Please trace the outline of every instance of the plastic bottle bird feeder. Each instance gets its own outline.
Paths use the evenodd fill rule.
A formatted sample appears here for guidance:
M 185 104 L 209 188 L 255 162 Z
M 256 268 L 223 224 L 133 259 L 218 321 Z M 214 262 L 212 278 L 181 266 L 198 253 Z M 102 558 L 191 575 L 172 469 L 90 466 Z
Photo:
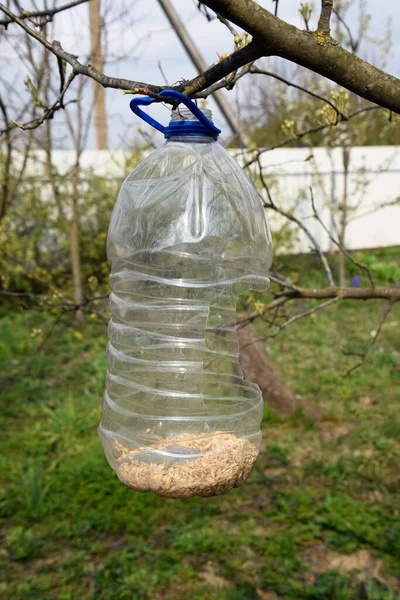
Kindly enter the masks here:
M 138 106 L 155 102 L 151 97 L 135 98 L 130 103 L 132 111 L 165 134 L 166 142 L 139 164 L 123 183 L 112 216 L 108 236 L 108 256 L 112 263 L 108 355 L 109 367 L 103 404 L 103 416 L 99 431 L 108 461 L 122 482 L 135 490 L 172 498 L 218 495 L 240 485 L 250 473 L 259 451 L 263 403 L 259 386 L 244 380 L 238 361 L 238 343 L 235 328 L 235 296 L 250 289 L 266 290 L 270 282 L 267 277 L 271 259 L 271 240 L 261 201 L 253 185 L 242 170 L 217 141 L 220 130 L 211 122 L 211 111 L 202 111 L 187 97 L 175 91 L 165 90 L 160 94 L 187 106 L 173 111 L 170 124 L 165 128 L 143 112 Z

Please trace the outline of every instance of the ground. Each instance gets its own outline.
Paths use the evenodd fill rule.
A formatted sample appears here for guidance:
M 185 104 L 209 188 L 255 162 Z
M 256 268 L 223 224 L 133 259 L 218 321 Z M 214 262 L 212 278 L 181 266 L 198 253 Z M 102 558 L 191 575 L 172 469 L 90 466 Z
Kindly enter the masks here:
M 5 599 L 196 600 L 271 600 L 275 599 L 400 600 L 400 366 L 400 306 L 395 306 L 363 368 L 345 378 L 341 375 L 358 359 L 342 355 L 342 349 L 358 351 L 366 345 L 379 320 L 379 303 L 345 301 L 314 315 L 313 319 L 295 322 L 267 345 L 271 356 L 298 393 L 322 406 L 326 417 L 316 423 L 297 413 L 285 420 L 265 407 L 262 452 L 246 485 L 218 498 L 173 501 L 131 491 L 120 484 L 105 460 L 96 430 L 100 418 L 106 361 L 104 353 L 106 334 L 104 326 L 91 319 L 76 328 L 66 316 L 56 327 L 53 317 L 21 310 L 4 311 L 0 324 L 0 367 L 3 374 L 1 420 L 2 433 L 1 556 L 0 597 Z M 263 334 L 264 324 L 256 325 Z M 299 262 L 290 268 L 303 268 Z

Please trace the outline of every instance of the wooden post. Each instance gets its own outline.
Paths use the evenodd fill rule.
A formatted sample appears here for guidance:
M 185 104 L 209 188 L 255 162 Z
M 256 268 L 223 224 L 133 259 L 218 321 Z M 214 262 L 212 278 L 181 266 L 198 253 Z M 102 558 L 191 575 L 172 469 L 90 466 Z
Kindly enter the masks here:
M 88 4 L 89 10 L 90 38 L 91 45 L 90 62 L 98 71 L 102 72 L 104 65 L 104 59 L 102 51 L 101 41 L 102 21 L 100 11 L 100 0 L 90 0 Z M 93 94 L 95 114 L 96 146 L 98 150 L 108 149 L 107 136 L 107 126 L 105 100 L 105 89 L 93 80 Z

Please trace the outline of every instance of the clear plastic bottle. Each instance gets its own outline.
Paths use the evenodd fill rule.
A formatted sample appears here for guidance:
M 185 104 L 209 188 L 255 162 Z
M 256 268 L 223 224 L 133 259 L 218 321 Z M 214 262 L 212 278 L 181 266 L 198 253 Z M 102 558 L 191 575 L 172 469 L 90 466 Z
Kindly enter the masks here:
M 260 428 L 263 404 L 259 387 L 244 380 L 238 361 L 238 343 L 235 328 L 235 296 L 249 289 L 266 290 L 269 283 L 267 275 L 271 259 L 271 240 L 261 201 L 253 185 L 242 170 L 216 140 L 205 132 L 201 135 L 189 135 L 190 129 L 181 134 L 173 133 L 165 143 L 145 159 L 127 178 L 123 184 L 113 212 L 108 235 L 108 256 L 112 263 L 108 355 L 109 367 L 103 404 L 103 417 L 99 430 L 108 461 L 122 482 L 136 490 L 174 498 L 217 495 L 239 485 L 248 475 L 258 454 L 261 437 Z M 188 109 L 172 112 L 172 121 L 198 122 Z

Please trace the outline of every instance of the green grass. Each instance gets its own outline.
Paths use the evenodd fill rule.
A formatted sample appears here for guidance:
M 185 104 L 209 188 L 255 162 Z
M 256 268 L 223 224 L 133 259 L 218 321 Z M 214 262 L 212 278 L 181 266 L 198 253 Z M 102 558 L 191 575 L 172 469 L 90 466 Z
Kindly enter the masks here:
M 307 320 L 295 322 L 267 344 L 269 353 L 297 392 L 323 406 L 327 417 L 317 424 L 297 413 L 285 420 L 266 408 L 262 452 L 246 485 L 219 498 L 172 501 L 134 492 L 122 486 L 106 462 L 96 433 L 106 368 L 106 328 L 89 320 L 80 327 L 81 339 L 67 318 L 55 325 L 52 317 L 16 310 L 0 319 L 1 418 L 1 497 L 0 599 L 194 600 L 251 600 L 281 598 L 299 600 L 400 600 L 400 367 L 400 308 L 396 305 L 379 338 L 362 367 L 345 379 L 341 376 L 357 359 L 344 356 L 341 350 L 363 349 L 379 319 L 379 302 L 352 303 L 348 301 L 337 304 Z M 286 269 L 301 273 L 306 267 L 319 284 L 310 257 L 287 260 Z M 385 268 L 385 254 L 374 261 Z M 259 333 L 265 333 L 266 325 L 258 322 Z

